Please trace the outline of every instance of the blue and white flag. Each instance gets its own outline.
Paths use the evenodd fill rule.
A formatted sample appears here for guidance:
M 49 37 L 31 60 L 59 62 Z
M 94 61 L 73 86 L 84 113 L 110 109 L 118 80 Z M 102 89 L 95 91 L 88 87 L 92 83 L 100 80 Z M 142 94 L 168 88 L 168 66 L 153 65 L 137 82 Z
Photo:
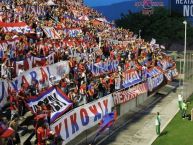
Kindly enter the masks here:
M 98 63 L 88 64 L 88 66 L 87 66 L 90 71 L 91 71 L 93 75 L 97 76 L 107 73 L 114 72 L 118 70 L 119 61 L 117 60 L 112 60 L 114 61 L 110 61 L 102 62 Z
M 36 113 L 38 108 L 38 102 L 42 101 L 43 102 L 51 107 L 51 122 L 53 122 L 59 117 L 65 113 L 73 104 L 63 92 L 58 88 L 55 88 L 53 87 L 51 88 L 39 95 L 35 98 L 30 99 L 27 103 L 30 109 L 33 113 Z
M 122 80 L 123 83 L 122 84 L 123 88 L 127 88 L 137 84 L 141 82 L 142 81 L 138 74 L 136 70 L 132 70 L 128 72 L 123 72 L 123 82 Z

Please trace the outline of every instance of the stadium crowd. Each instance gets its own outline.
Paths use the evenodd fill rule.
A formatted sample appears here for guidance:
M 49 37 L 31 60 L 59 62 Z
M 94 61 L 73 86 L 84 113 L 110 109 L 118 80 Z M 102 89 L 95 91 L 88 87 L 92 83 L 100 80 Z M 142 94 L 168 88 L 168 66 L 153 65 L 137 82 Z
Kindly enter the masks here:
M 28 111 L 26 104 L 29 98 L 37 96 L 42 92 L 53 86 L 59 87 L 68 97 L 73 103 L 73 108 L 77 107 L 114 92 L 117 90 L 122 89 L 120 85 L 116 85 L 116 81 L 122 82 L 125 76 L 124 73 L 131 70 L 136 70 L 142 80 L 146 80 L 145 70 L 154 66 L 161 66 L 159 61 L 164 59 L 169 62 L 174 63 L 172 59 L 166 55 L 158 45 L 151 42 L 147 42 L 133 34 L 130 30 L 119 28 L 115 28 L 114 24 L 109 22 L 99 13 L 93 9 L 83 5 L 81 1 L 75 0 L 56 0 L 50 1 L 41 0 L 37 1 L 33 0 L 1 0 L 0 3 L 0 42 L 20 40 L 13 44 L 9 44 L 0 51 L 1 69 L 1 78 L 10 81 L 26 72 L 28 69 L 21 65 L 16 73 L 15 68 L 15 62 L 24 60 L 31 56 L 39 57 L 43 60 L 39 63 L 35 62 L 34 67 L 51 65 L 46 57 L 54 53 L 54 59 L 53 64 L 62 61 L 68 61 L 70 68 L 70 74 L 64 74 L 61 80 L 57 81 L 54 75 L 47 80 L 32 81 L 30 85 L 23 83 L 19 91 L 10 91 L 7 100 L 9 105 L 8 109 L 9 114 L 7 117 L 1 112 L 0 121 L 0 137 L 2 144 L 12 145 L 21 144 L 20 138 L 17 132 L 18 128 L 23 128 L 17 124 L 18 118 L 24 115 Z M 36 133 L 38 145 L 53 144 L 57 144 L 56 139 L 52 139 L 58 136 L 49 130 L 50 118 L 50 105 L 43 102 L 38 102 L 38 111 L 34 116 L 35 123 L 34 127 L 37 131 Z M 4 23 L 18 23 L 25 22 L 31 29 L 25 32 L 10 31 L 8 33 L 1 25 Z M 93 64 L 104 64 L 111 62 L 119 62 L 117 69 L 112 70 L 94 74 L 91 68 Z M 43 29 L 45 27 L 52 27 L 59 35 L 60 39 L 53 39 L 48 37 Z M 64 29 L 81 29 L 76 35 L 71 35 L 64 31 Z M 52 138 L 49 143 L 45 141 L 50 137 Z M 6 108 L 1 106 L 1 109 Z

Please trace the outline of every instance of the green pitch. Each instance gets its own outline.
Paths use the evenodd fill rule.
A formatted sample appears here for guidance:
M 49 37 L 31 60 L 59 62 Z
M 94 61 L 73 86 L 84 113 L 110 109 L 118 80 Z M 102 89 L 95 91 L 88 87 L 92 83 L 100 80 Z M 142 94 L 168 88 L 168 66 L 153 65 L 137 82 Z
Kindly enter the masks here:
M 152 145 L 193 145 L 193 122 L 189 121 L 191 120 L 185 119 L 183 120 L 181 117 L 181 116 L 179 111 L 169 124 L 162 132 L 160 136 L 156 139 Z M 189 98 L 190 104 L 188 104 L 188 110 L 187 114 L 190 114 L 190 111 L 193 107 L 193 95 Z

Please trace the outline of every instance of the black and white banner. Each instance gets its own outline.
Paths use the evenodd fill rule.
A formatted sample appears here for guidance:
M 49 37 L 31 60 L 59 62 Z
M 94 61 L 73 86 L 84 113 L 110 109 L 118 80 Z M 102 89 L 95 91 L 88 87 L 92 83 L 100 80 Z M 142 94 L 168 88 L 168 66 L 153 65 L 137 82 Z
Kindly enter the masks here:
M 51 122 L 53 122 L 64 113 L 71 107 L 73 103 L 69 100 L 65 94 L 58 88 L 56 88 L 52 87 L 38 96 L 29 100 L 27 103 L 30 108 L 31 111 L 35 113 L 37 112 L 38 106 L 38 102 L 42 101 L 43 102 L 51 107 Z

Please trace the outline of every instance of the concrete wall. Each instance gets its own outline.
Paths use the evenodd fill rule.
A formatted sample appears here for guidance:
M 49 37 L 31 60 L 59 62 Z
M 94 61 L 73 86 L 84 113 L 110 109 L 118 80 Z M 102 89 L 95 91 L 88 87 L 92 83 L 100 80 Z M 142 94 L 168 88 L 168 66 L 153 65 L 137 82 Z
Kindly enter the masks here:
M 143 94 L 142 94 L 136 97 L 136 98 L 129 101 L 125 103 L 117 105 L 116 108 L 116 109 L 118 113 L 118 118 L 120 118 L 120 120 L 122 116 L 128 113 L 138 107 L 138 105 L 142 105 L 145 101 L 151 97 L 152 96 L 146 96 L 149 94 L 145 93 Z M 83 144 L 87 144 L 87 139 L 85 138 L 90 138 L 93 134 L 95 135 L 97 133 L 98 125 L 94 127 L 87 130 L 87 136 L 85 132 L 82 133 L 77 137 L 68 143 L 67 145 L 76 144 L 82 145 Z
M 121 109 L 119 110 L 116 110 L 119 112 L 120 110 L 120 115 L 119 117 L 123 116 L 125 114 L 134 109 L 139 105 L 144 103 L 148 98 L 147 93 L 143 93 L 145 94 L 142 94 L 136 98 L 130 101 L 123 104 L 120 104 L 120 107 L 117 107 Z

